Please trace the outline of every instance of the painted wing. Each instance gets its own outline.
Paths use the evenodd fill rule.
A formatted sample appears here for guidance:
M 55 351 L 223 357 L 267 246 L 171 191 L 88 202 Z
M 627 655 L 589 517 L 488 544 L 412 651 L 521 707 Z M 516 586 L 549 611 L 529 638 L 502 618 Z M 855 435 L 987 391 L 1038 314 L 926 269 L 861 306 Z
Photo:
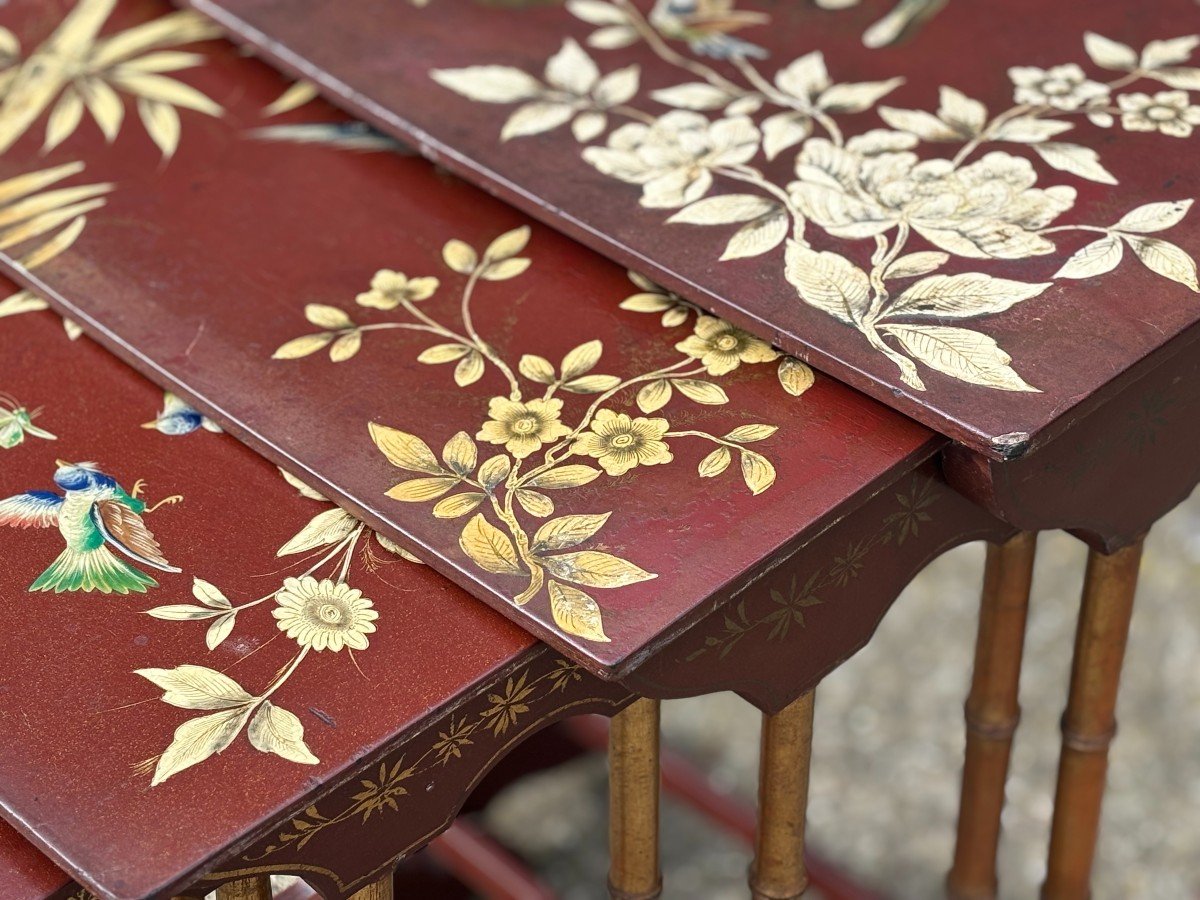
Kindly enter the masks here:
M 108 543 L 125 555 L 148 566 L 170 572 L 181 572 L 180 568 L 170 565 L 163 555 L 160 546 L 140 516 L 123 503 L 115 500 L 103 500 L 93 504 L 89 514 L 92 521 Z
M 0 525 L 9 525 L 22 528 L 35 527 L 49 527 L 57 524 L 60 510 L 64 498 L 56 493 L 45 491 L 32 491 L 0 500 Z
M 184 401 L 172 392 L 168 391 L 164 393 L 163 409 L 159 417 L 168 416 L 182 412 L 191 412 L 192 408 Z

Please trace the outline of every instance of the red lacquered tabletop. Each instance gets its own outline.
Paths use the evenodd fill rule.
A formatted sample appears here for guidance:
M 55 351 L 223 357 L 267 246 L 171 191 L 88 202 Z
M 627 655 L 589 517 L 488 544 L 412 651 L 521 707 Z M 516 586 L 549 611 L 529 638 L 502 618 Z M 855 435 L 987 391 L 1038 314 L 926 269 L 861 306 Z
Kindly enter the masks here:
M 47 46 L 117 60 L 90 81 L 113 85 L 129 106 L 120 122 L 94 103 L 95 85 L 14 83 L 0 112 L 11 146 L 0 158 L 0 173 L 44 200 L 10 200 L 18 220 L 31 201 L 58 210 L 88 206 L 88 223 L 68 250 L 51 260 L 29 259 L 28 229 L 6 243 L 4 264 L 144 372 L 181 393 L 271 460 L 293 469 L 447 576 L 596 672 L 612 678 L 627 674 L 665 641 L 743 590 L 817 534 L 936 453 L 944 440 L 645 280 L 610 263 L 417 158 L 355 152 L 312 138 L 335 113 L 321 104 L 264 117 L 285 86 L 273 72 L 223 43 L 194 44 L 204 31 L 174 32 L 151 47 L 119 37 L 166 10 L 157 2 L 12 3 L 0 15 L 32 61 Z M 110 132 L 110 143 L 91 118 L 77 125 L 58 109 L 76 95 Z M 23 90 L 47 112 L 15 112 Z
M 405 826 L 377 834 L 414 842 L 447 823 L 485 759 L 561 703 L 580 705 L 590 690 L 577 671 L 450 583 L 266 462 L 87 340 L 71 341 L 51 313 L 31 312 L 0 317 L 7 353 L 0 371 L 0 497 L 0 541 L 4 556 L 2 628 L 5 663 L 0 688 L 0 806 L 6 818 L 70 873 L 103 897 L 138 898 L 187 887 L 213 868 L 250 866 L 237 852 L 261 837 L 256 865 L 286 861 L 294 848 L 279 837 L 289 820 L 319 807 L 307 859 L 323 861 L 348 883 L 405 847 L 335 833 L 339 801 L 357 812 L 396 812 L 384 799 L 407 795 L 407 779 L 423 775 L 430 784 L 403 807 Z M 459 737 L 435 748 L 453 710 Z M 406 765 L 391 757 L 380 781 L 380 756 L 398 747 Z M 335 875 L 317 870 L 313 878 L 338 887 Z M 516 693 L 524 707 L 508 718 Z
M 276 0 L 188 0 L 291 72 L 314 80 L 333 98 L 442 163 L 563 231 L 805 358 L 849 384 L 993 459 L 1017 458 L 1044 444 L 1195 337 L 1200 310 L 1195 260 L 1200 229 L 1192 212 L 1200 121 L 1199 14 L 1192 1 L 983 4 L 954 0 L 881 47 L 882 30 L 869 30 L 895 3 L 868 1 L 843 10 L 823 10 L 808 2 L 708 3 L 618 0 L 527 3 Z

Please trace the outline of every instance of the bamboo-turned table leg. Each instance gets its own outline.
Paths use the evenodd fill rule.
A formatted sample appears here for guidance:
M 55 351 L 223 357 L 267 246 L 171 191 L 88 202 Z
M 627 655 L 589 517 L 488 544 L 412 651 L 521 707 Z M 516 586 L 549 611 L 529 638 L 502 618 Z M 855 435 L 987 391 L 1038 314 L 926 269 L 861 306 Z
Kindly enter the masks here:
M 1090 875 L 1093 863 L 1106 777 L 1108 748 L 1116 731 L 1115 708 L 1142 550 L 1141 540 L 1106 557 L 1094 551 L 1089 553 L 1079 621 L 1077 627 L 1068 703 L 1062 722 L 1063 740 L 1059 767 L 1046 880 L 1042 890 L 1044 900 L 1086 900 L 1090 894 Z
M 373 883 L 351 895 L 350 900 L 393 900 L 393 874 L 390 872 Z
M 755 857 L 750 874 L 750 888 L 754 900 L 792 900 L 802 895 L 809 884 L 804 861 L 805 823 L 813 725 L 814 693 L 809 692 L 775 715 L 763 716 L 760 758 L 758 825 L 755 844 Z
M 217 888 L 216 895 L 217 900 L 271 900 L 272 892 L 269 876 L 256 876 L 227 883 Z
M 610 798 L 610 857 L 609 894 L 615 900 L 652 900 L 662 893 L 658 838 L 660 777 L 659 748 L 660 701 L 644 698 L 636 701 L 612 719 L 609 738 Z
M 954 862 L 947 879 L 947 894 L 955 900 L 989 900 L 997 895 L 996 865 L 1005 787 L 1013 736 L 1019 720 L 1018 688 L 1037 534 L 1020 533 L 1002 545 L 988 545 L 971 688 L 965 705 L 966 745 Z

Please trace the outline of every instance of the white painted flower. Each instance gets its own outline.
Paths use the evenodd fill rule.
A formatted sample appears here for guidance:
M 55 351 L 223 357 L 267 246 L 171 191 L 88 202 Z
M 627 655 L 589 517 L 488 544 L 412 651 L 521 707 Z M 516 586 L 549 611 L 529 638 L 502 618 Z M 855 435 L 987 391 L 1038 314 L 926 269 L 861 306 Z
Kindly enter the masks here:
M 361 591 L 341 582 L 305 576 L 301 578 L 287 578 L 275 598 L 278 605 L 273 611 L 279 629 L 303 646 L 319 652 L 326 649 L 337 652 L 347 646 L 361 651 L 368 647 L 367 635 L 376 631 L 375 621 L 378 617 L 371 601 L 363 596 Z
M 607 128 L 607 111 L 626 103 L 637 94 L 639 83 L 639 66 L 631 65 L 602 76 L 594 60 L 573 39 L 567 38 L 559 51 L 548 60 L 544 70 L 545 85 L 521 70 L 503 66 L 474 66 L 461 69 L 435 70 L 431 75 L 437 82 L 473 100 L 496 103 L 526 101 L 510 115 L 501 132 L 502 140 L 543 133 L 571 121 L 573 135 L 581 142 L 592 140 Z
M 1008 71 L 1015 88 L 1014 98 L 1017 103 L 1035 106 L 1046 106 L 1067 111 L 1073 111 L 1107 96 L 1109 92 L 1108 86 L 1087 78 L 1082 68 L 1076 64 L 1072 63 L 1046 69 L 1030 66 L 1011 67 Z
M 788 186 L 793 200 L 806 217 L 837 238 L 867 239 L 904 223 L 941 249 L 963 257 L 1016 259 L 1053 252 L 1054 245 L 1036 233 L 1074 205 L 1076 190 L 1069 186 L 1035 187 L 1037 174 L 1029 160 L 996 150 L 959 169 L 946 159 L 922 160 L 912 152 L 885 152 L 867 158 L 837 147 L 825 139 L 809 139 L 797 160 L 797 181 Z
M 1117 103 L 1122 113 L 1121 124 L 1126 130 L 1144 132 L 1158 131 L 1167 135 L 1183 138 L 1189 137 L 1195 126 L 1200 125 L 1200 105 L 1190 105 L 1188 93 L 1181 90 L 1157 92 L 1153 97 L 1144 93 L 1131 93 L 1118 96 Z
M 606 147 L 590 147 L 584 150 L 584 158 L 603 173 L 626 182 L 644 186 L 640 205 L 652 208 L 677 208 L 702 198 L 713 184 L 713 169 L 747 163 L 758 150 L 760 133 L 751 120 L 743 116 L 726 118 L 713 122 L 695 112 L 679 110 L 667 113 L 650 125 L 634 123 L 620 127 L 610 135 Z

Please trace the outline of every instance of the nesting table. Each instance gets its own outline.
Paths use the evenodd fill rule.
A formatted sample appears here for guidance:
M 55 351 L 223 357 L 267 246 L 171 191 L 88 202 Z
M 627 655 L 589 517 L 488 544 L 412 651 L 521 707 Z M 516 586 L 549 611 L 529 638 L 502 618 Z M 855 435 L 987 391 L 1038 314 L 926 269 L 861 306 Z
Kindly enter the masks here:
M 42 727 L 79 729 L 78 710 L 120 707 L 135 668 L 171 699 L 152 705 L 160 722 L 199 689 L 143 657 L 160 645 L 181 666 L 208 622 L 206 653 L 246 659 L 268 635 L 297 649 L 265 675 L 266 693 L 304 682 L 337 694 L 345 675 L 308 676 L 312 659 L 353 658 L 368 688 L 328 724 L 324 707 L 263 714 L 266 694 L 219 699 L 203 739 L 182 731 L 145 771 L 100 789 L 67 749 L 52 764 L 29 747 L 5 760 L 0 803 L 8 819 L 99 896 L 125 899 L 203 891 L 220 880 L 294 871 L 331 896 L 385 890 L 380 875 L 447 824 L 476 776 L 533 724 L 589 709 L 614 712 L 612 893 L 656 896 L 657 701 L 732 689 L 764 711 L 759 843 L 750 885 L 757 897 L 798 896 L 813 687 L 865 641 L 902 587 L 930 558 L 964 540 L 990 539 L 952 893 L 990 895 L 1036 529 L 1071 528 L 1093 546 L 1067 717 L 1046 896 L 1085 897 L 1121 656 L 1144 530 L 1194 486 L 1196 277 L 1188 196 L 1194 41 L 1162 32 L 1188 4 L 1131 18 L 1125 3 L 1053 8 L 1023 0 L 987 17 L 952 3 L 880 49 L 861 43 L 870 10 L 831 11 L 800 4 L 720 20 L 621 0 L 499 7 L 430 3 L 197 0 L 193 4 L 302 83 L 294 86 L 222 41 L 209 20 L 146 0 L 84 0 L 6 8 L 14 72 L 0 109 L 0 266 L 24 288 L 7 312 L 46 302 L 175 397 L 141 434 L 114 427 L 129 403 L 70 395 L 81 453 L 116 460 L 185 499 L 152 512 L 153 538 L 128 518 L 148 512 L 125 475 L 101 469 L 129 490 L 107 527 L 144 566 L 109 578 L 133 591 L 203 579 L 192 603 L 169 603 L 145 643 L 146 619 L 93 603 L 69 574 L 28 572 L 34 587 L 66 588 L 76 636 L 128 632 L 101 685 L 65 666 L 38 673 L 43 694 L 66 697 Z M 237 639 L 239 610 L 201 572 L 216 558 L 238 583 L 287 546 L 337 549 L 328 578 L 288 581 L 256 636 Z M 3 388 L 15 398 L 111 370 L 115 391 L 155 392 L 94 346 L 75 345 L 24 315 L 12 322 L 42 331 Z M 400 832 L 365 825 L 396 802 L 385 782 L 412 776 L 413 757 L 451 768 Z M 28 431 L 20 490 L 100 483 L 89 467 L 49 465 Z M 153 860 L 95 842 L 95 819 L 115 819 L 128 846 L 159 840 Z M 379 589 L 349 588 L 356 557 L 389 554 Z M 106 755 L 105 772 L 133 748 L 91 734 L 63 747 Z M 289 540 L 282 511 L 319 502 L 335 502 Z M 4 508 L 12 525 L 44 525 L 46 496 Z M 10 535 L 31 565 L 49 532 L 27 527 Z M 152 458 L 129 451 L 134 437 L 187 446 Z M 386 613 L 376 595 L 395 597 L 397 630 L 379 653 Z M 407 142 L 477 187 L 394 149 Z M 380 130 L 374 133 L 312 97 L 317 90 Z M 183 514 L 198 506 L 213 535 L 199 539 Z M 325 765 L 303 737 L 331 729 Z M 217 744 L 251 735 L 240 761 Z M 930 55 L 928 47 L 975 46 L 977 54 Z M 368 813 L 348 844 L 335 827 Z M 978 58 L 1010 59 L 1013 69 L 985 72 Z M 95 803 L 93 817 L 69 813 L 83 797 Z M 179 838 L 198 816 L 210 831 Z M 318 606 L 338 622 L 305 619 Z

